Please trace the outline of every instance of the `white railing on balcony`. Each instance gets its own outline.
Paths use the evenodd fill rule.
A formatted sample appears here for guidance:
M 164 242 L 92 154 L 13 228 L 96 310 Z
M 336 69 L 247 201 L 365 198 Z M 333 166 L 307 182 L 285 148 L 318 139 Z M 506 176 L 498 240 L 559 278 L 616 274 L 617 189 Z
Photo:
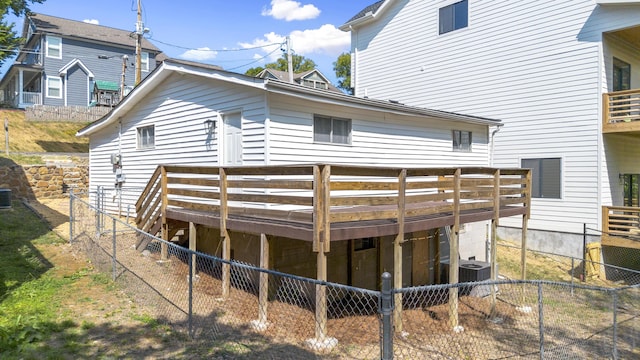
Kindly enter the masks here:
M 25 105 L 31 105 L 42 104 L 42 94 L 38 92 L 22 92 L 22 99 L 21 103 Z

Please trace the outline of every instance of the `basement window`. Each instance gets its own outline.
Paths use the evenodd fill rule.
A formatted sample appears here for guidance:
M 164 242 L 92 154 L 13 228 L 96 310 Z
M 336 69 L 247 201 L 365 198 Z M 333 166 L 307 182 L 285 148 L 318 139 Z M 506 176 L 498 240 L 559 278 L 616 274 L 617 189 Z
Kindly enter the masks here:
M 146 126 L 137 128 L 137 148 L 141 150 L 144 149 L 153 149 L 155 146 L 155 132 L 154 125 L 149 125 L 151 126 Z

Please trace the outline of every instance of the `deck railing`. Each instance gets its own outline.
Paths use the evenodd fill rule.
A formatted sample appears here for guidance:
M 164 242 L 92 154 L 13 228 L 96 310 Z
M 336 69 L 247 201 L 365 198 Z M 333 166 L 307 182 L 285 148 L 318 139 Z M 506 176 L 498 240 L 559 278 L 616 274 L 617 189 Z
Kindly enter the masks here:
M 530 172 L 526 169 L 460 168 L 410 168 L 406 169 L 333 165 L 299 165 L 292 166 L 230 167 L 158 166 L 136 205 L 138 227 L 146 231 L 152 229 L 159 230 L 158 220 L 167 210 L 172 208 L 219 213 L 222 218 L 232 215 L 275 219 L 311 223 L 321 231 L 329 228 L 331 223 L 374 220 L 384 220 L 425 216 L 438 213 L 459 213 L 469 210 L 487 210 L 499 212 L 501 206 L 518 206 L 530 208 Z
M 25 105 L 38 105 L 42 104 L 42 94 L 39 92 L 22 92 L 22 101 L 21 103 Z
M 612 206 L 602 206 L 602 243 L 606 245 L 616 245 L 630 247 L 640 247 L 640 207 Z
M 603 94 L 603 132 L 613 132 L 636 131 L 640 128 L 640 89 L 634 89 L 632 90 L 620 91 Z

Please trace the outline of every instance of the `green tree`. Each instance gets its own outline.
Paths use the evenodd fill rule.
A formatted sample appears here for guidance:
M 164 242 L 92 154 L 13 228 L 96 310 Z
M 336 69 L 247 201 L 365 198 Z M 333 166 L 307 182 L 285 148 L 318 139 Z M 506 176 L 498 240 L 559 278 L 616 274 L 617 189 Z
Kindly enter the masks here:
M 6 17 L 10 12 L 19 17 L 29 13 L 29 4 L 38 3 L 42 3 L 46 0 L 0 0 L 0 50 L 0 66 L 8 58 L 14 55 L 16 52 L 15 50 L 19 47 L 23 40 L 14 30 L 15 24 L 7 21 Z
M 301 55 L 292 55 L 292 64 L 294 73 L 299 73 L 315 69 L 317 64 L 312 60 L 305 57 Z M 266 64 L 265 67 L 266 68 L 283 71 L 288 71 L 288 67 L 287 54 L 283 54 L 276 62 Z M 265 69 L 261 67 L 254 67 L 256 68 L 251 68 L 245 72 L 245 75 L 254 76 L 260 72 Z
M 342 53 L 338 58 L 336 62 L 333 63 L 333 69 L 335 73 L 338 80 L 337 87 L 343 90 L 347 93 L 352 95 L 354 94 L 354 90 L 351 85 L 351 58 L 350 53 Z

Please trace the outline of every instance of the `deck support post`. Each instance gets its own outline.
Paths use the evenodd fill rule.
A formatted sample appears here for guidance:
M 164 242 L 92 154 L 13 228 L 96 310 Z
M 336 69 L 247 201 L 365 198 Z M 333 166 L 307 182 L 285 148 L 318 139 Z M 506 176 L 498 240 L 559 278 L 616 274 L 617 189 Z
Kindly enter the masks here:
M 192 260 L 191 262 L 192 266 L 192 272 L 193 276 L 196 276 L 196 256 L 195 252 L 197 249 L 197 243 L 196 245 L 197 238 L 196 227 L 195 223 L 191 222 L 189 222 L 189 250 L 193 252 L 191 254 Z
M 461 169 L 457 168 L 454 174 L 453 181 L 453 210 L 454 224 L 451 232 L 449 262 L 449 281 L 450 285 L 457 285 L 459 282 L 459 233 L 460 211 L 460 189 L 461 185 L 460 181 Z M 449 313 L 450 325 L 454 332 L 460 332 L 464 329 L 459 325 L 458 312 L 458 297 L 459 291 L 458 287 L 451 287 L 449 290 Z
M 403 258 L 402 245 L 404 242 L 404 235 L 405 215 L 406 201 L 405 197 L 406 191 L 406 184 L 407 170 L 402 168 L 398 176 L 398 194 L 397 215 L 398 231 L 394 243 L 394 288 L 399 289 L 403 287 L 403 275 L 402 271 L 403 267 Z M 403 332 L 402 319 L 402 294 L 397 292 L 394 296 L 394 323 L 395 331 L 399 333 Z
M 527 234 L 528 220 L 530 215 L 531 195 L 531 171 L 529 170 L 526 175 L 524 184 L 521 186 L 524 188 L 523 195 L 525 197 L 525 201 L 526 211 L 522 218 L 521 245 L 521 279 L 526 281 L 526 266 Z M 527 312 L 531 311 L 530 307 L 525 305 L 525 292 L 524 285 L 523 283 L 522 296 L 522 305 L 519 309 L 522 311 Z
M 497 227 L 499 226 L 500 212 L 500 169 L 496 169 L 494 173 L 493 195 L 494 213 L 493 219 L 491 221 L 491 240 L 490 247 L 491 251 L 490 268 L 490 277 L 492 281 L 496 281 L 498 277 L 497 260 Z M 491 305 L 490 317 L 495 317 L 496 313 L 496 308 L 497 298 L 495 285 L 490 285 Z
M 317 281 L 327 282 L 327 264 L 326 253 L 330 251 L 330 187 L 331 165 L 315 165 L 313 169 L 313 189 L 315 201 L 313 205 L 313 251 L 317 252 Z M 331 351 L 337 344 L 337 339 L 327 336 L 327 286 L 323 284 L 317 284 L 315 287 L 315 338 L 306 340 L 306 345 L 315 351 L 324 352 Z
M 258 319 L 252 322 L 252 327 L 258 331 L 262 331 L 266 330 L 268 323 L 268 304 L 269 274 L 265 272 L 260 272 L 259 277 L 259 304 Z M 262 233 L 260 236 L 260 243 L 261 247 L 260 254 L 260 267 L 263 269 L 269 269 L 269 240 L 266 234 Z
M 222 256 L 223 260 L 228 261 L 222 264 L 222 298 L 226 299 L 229 295 L 230 289 L 230 264 L 227 262 L 230 261 L 231 249 L 230 239 L 227 227 L 228 207 L 228 187 L 226 170 L 222 166 L 219 170 L 220 204 L 220 240 L 222 243 Z
M 163 165 L 161 168 L 161 227 L 161 235 L 163 240 L 169 241 L 169 232 L 167 216 L 166 212 L 168 201 L 167 195 L 168 187 L 167 173 L 166 169 Z M 168 245 L 165 243 L 161 243 L 161 260 L 164 261 L 168 260 Z

